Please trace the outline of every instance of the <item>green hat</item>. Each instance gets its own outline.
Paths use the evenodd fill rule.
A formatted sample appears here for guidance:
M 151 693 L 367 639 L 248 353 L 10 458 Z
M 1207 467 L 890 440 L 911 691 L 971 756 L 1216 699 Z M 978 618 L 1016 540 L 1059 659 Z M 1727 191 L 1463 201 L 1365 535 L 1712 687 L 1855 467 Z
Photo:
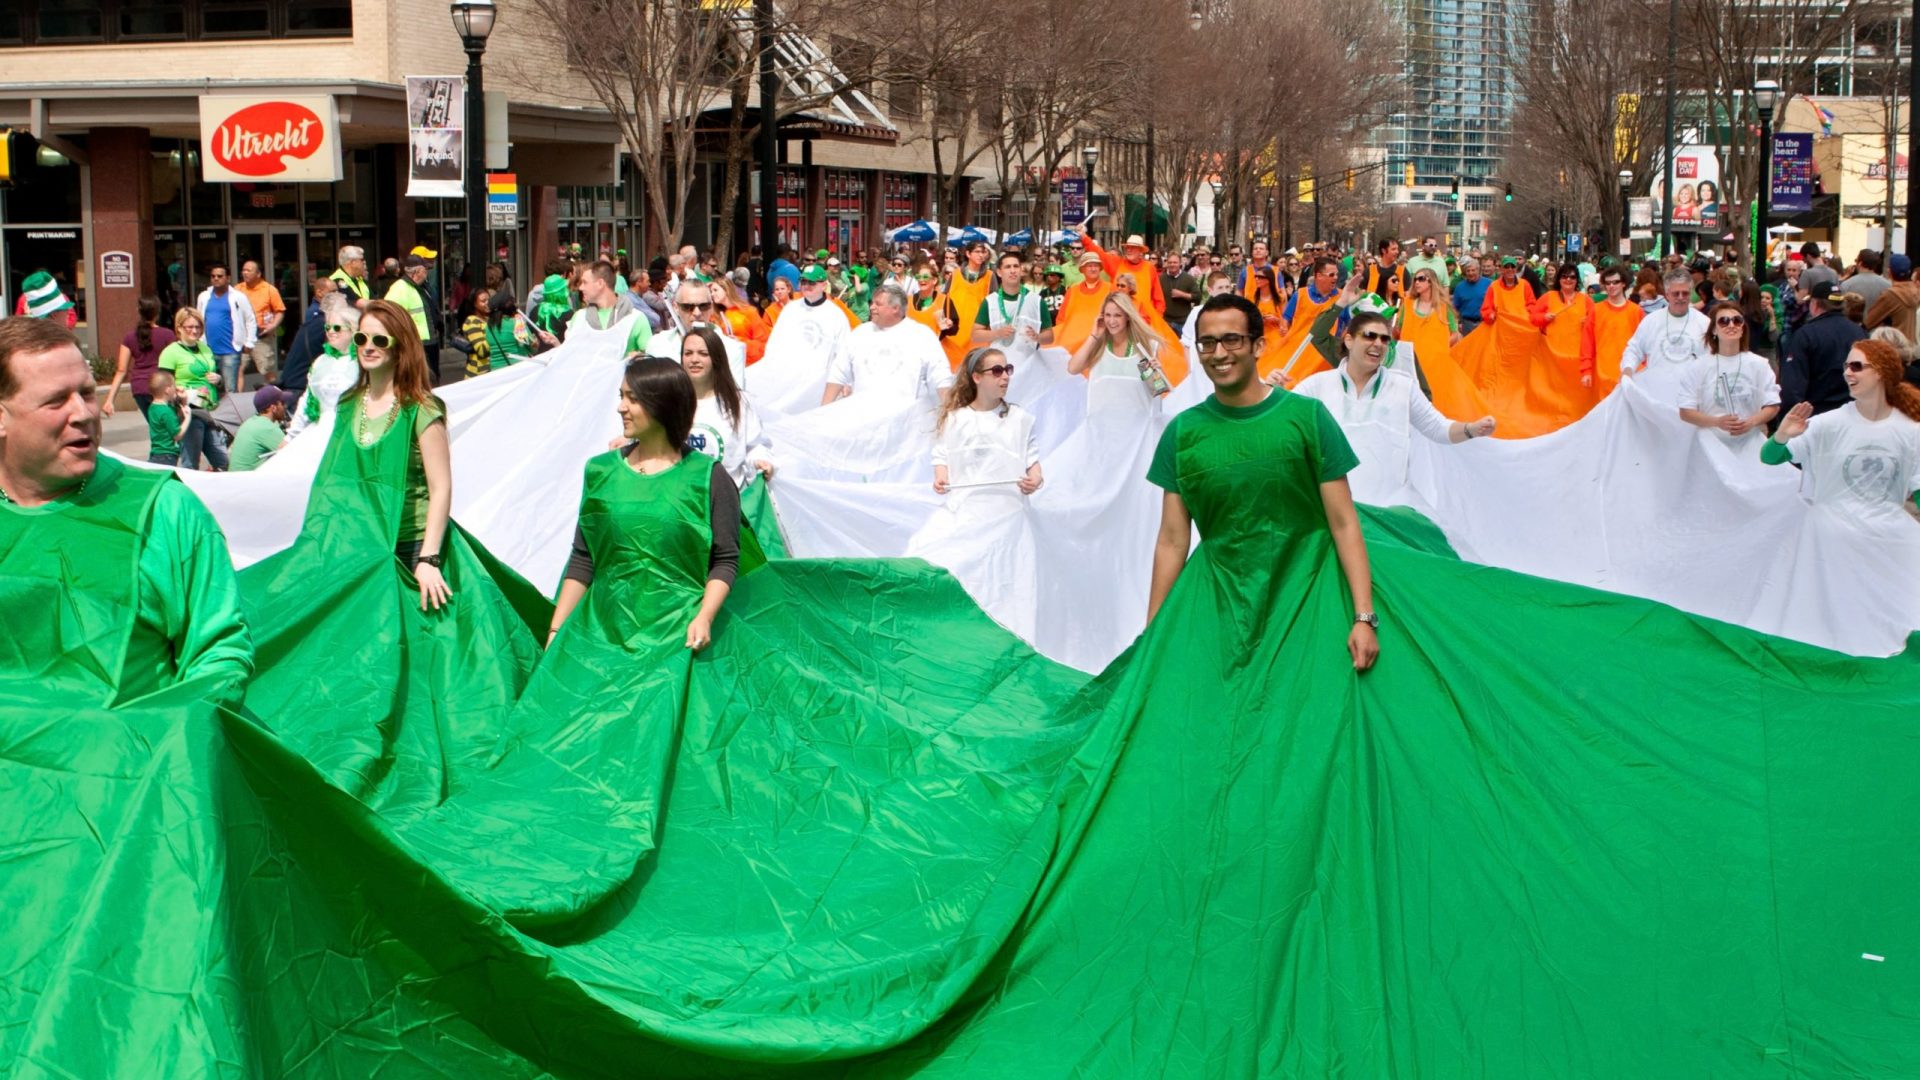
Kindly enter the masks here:
M 1354 303 L 1351 309 L 1351 314 L 1372 314 L 1384 317 L 1390 317 L 1393 311 L 1393 307 L 1376 295 L 1369 293 Z
M 1500 263 L 1501 267 L 1517 267 L 1520 263 L 1514 256 L 1510 256 L 1503 257 Z
M 1069 270 L 1064 264 L 1054 264 L 1047 267 L 1044 273 L 1047 275 L 1054 275 L 1064 277 L 1069 276 Z
M 571 312 L 571 305 L 566 277 L 554 273 L 543 280 L 541 301 L 534 313 L 534 320 L 537 325 L 550 331 Z
M 47 271 L 36 271 L 22 282 L 22 292 L 26 307 L 26 314 L 35 318 L 45 318 L 73 307 L 72 301 L 62 294 L 57 284 Z
M 831 257 L 831 252 L 827 249 L 823 248 L 817 250 L 814 256 L 816 260 L 823 262 Z
M 824 282 L 827 277 L 824 267 L 816 264 L 805 268 L 800 275 L 802 282 Z

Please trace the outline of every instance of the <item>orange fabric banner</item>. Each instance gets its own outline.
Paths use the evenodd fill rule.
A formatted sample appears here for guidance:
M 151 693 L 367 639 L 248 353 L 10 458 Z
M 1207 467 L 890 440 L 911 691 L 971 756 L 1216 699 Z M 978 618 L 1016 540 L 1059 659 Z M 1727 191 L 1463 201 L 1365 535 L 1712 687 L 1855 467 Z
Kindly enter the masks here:
M 1402 307 L 1399 339 L 1414 346 L 1416 365 L 1425 376 L 1431 400 L 1439 411 L 1450 419 L 1471 422 L 1490 414 L 1485 398 L 1454 358 L 1450 341 L 1451 329 L 1446 312 L 1437 309 L 1424 316 L 1418 314 L 1410 301 Z
M 1533 321 L 1531 288 L 1521 281 L 1509 288 L 1496 281 L 1489 289 L 1483 311 L 1483 325 L 1464 339 L 1452 354 L 1480 392 L 1497 423 L 1496 438 L 1525 438 L 1550 433 L 1583 417 L 1599 399 L 1595 389 L 1581 387 L 1577 346 L 1571 358 L 1557 354 Z

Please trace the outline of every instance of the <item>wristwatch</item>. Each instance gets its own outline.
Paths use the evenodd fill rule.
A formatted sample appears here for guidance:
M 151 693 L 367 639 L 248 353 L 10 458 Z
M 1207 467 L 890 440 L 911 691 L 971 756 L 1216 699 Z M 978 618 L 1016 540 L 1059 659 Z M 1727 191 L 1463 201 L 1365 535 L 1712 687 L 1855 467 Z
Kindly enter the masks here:
M 440 553 L 430 555 L 421 555 L 416 557 L 416 564 L 420 564 L 432 566 L 437 569 L 443 566 L 444 558 L 444 554 Z
M 1364 612 L 1355 614 L 1354 619 L 1354 623 L 1363 623 L 1377 630 L 1380 621 L 1378 615 L 1373 612 Z

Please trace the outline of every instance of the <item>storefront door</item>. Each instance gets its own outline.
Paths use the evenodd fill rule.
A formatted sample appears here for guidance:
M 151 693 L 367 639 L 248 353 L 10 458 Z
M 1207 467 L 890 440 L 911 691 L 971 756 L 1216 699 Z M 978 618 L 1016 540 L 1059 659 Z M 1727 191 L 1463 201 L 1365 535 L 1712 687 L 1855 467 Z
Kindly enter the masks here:
M 308 285 L 305 263 L 302 253 L 303 230 L 297 225 L 256 226 L 243 225 L 234 227 L 232 234 L 232 262 L 234 278 L 238 279 L 240 266 L 247 260 L 259 261 L 264 279 L 277 287 L 288 309 L 280 342 L 283 351 L 288 345 L 306 310 Z

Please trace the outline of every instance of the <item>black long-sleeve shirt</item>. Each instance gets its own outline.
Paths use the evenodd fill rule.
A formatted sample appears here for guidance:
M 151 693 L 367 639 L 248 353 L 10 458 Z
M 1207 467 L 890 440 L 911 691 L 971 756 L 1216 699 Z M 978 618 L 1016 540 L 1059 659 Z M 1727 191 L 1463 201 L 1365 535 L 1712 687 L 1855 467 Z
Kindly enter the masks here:
M 732 479 L 719 463 L 715 461 L 710 482 L 709 508 L 712 536 L 707 582 L 719 581 L 731 585 L 737 577 L 740 551 L 739 538 L 742 514 L 739 492 Z M 594 576 L 593 558 L 583 530 L 578 525 L 564 578 L 590 586 Z

